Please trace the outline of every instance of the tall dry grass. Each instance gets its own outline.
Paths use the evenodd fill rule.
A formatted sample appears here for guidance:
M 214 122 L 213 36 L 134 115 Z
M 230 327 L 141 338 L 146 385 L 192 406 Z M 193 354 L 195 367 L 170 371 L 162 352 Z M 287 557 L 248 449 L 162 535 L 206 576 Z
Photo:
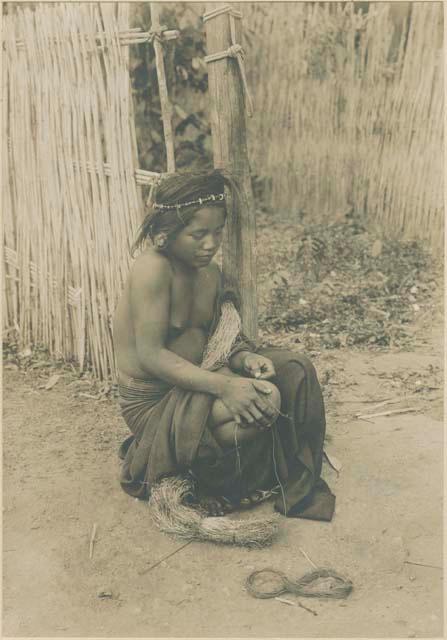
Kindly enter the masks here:
M 128 26 L 128 4 L 99 3 L 75 4 L 53 5 L 38 4 L 34 10 L 17 10 L 14 16 L 6 16 L 4 23 L 5 48 L 3 73 L 5 105 L 3 112 L 3 209 L 5 249 L 4 320 L 6 327 L 15 329 L 23 345 L 41 343 L 55 356 L 77 359 L 81 370 L 89 361 L 96 376 L 103 379 L 114 367 L 111 325 L 112 314 L 129 268 L 129 247 L 142 217 L 142 205 L 137 183 L 142 181 L 141 171 L 136 176 L 137 160 L 127 62 L 128 48 L 119 43 Z
M 413 3 L 408 39 L 396 37 L 392 3 L 370 3 L 369 14 L 354 13 L 353 3 L 282 3 L 251 3 L 243 6 L 247 38 L 247 62 L 255 103 L 255 115 L 250 124 L 250 151 L 253 172 L 264 179 L 267 202 L 280 213 L 292 218 L 301 211 L 318 220 L 327 220 L 354 207 L 389 234 L 406 238 L 424 238 L 437 250 L 443 246 L 443 58 L 442 46 L 443 10 L 441 3 Z

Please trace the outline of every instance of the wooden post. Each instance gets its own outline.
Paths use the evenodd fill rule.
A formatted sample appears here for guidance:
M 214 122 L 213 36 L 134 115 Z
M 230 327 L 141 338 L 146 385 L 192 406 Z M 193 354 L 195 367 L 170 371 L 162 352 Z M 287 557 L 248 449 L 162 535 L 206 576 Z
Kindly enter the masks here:
M 167 89 L 166 77 L 164 63 L 163 46 L 160 40 L 154 36 L 153 43 L 155 54 L 156 67 L 158 82 L 164 134 L 167 157 L 167 173 L 175 172 L 175 164 L 174 141 L 172 126 L 172 110 Z M 151 22 L 151 31 L 154 32 L 160 31 L 160 3 L 150 2 Z
M 223 247 L 223 269 L 226 282 L 238 291 L 242 300 L 241 313 L 243 330 L 248 337 L 255 339 L 257 335 L 256 257 L 255 242 L 255 218 L 248 157 L 245 105 L 243 87 L 237 61 L 233 58 L 226 57 L 208 63 L 208 79 L 211 108 L 211 122 L 213 146 L 214 166 L 228 171 L 238 176 L 242 194 L 240 207 L 230 206 Z M 207 54 L 210 55 L 227 50 L 231 46 L 230 20 L 227 12 L 205 21 Z M 236 43 L 241 44 L 242 29 L 240 18 L 235 18 L 235 28 Z M 229 3 L 207 3 L 207 13 L 229 4 Z

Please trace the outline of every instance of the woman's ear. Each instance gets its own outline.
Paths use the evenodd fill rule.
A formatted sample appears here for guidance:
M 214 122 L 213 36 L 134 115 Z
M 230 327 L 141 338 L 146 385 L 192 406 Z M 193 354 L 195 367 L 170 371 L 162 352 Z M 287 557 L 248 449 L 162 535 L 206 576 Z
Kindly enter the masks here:
M 156 248 L 158 250 L 166 249 L 168 242 L 168 237 L 166 233 L 165 232 L 161 232 L 157 234 L 156 234 L 153 241 Z

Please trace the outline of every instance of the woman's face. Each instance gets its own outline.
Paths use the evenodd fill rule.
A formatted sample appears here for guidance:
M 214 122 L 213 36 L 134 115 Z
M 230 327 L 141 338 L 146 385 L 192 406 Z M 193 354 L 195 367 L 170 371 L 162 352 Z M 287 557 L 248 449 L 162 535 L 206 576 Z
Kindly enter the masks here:
M 176 235 L 175 239 L 170 242 L 167 251 L 169 255 L 190 267 L 197 268 L 201 268 L 207 266 L 217 252 L 222 242 L 223 229 L 225 224 L 226 216 L 224 207 L 211 206 L 209 207 L 204 206 L 195 213 L 191 221 Z

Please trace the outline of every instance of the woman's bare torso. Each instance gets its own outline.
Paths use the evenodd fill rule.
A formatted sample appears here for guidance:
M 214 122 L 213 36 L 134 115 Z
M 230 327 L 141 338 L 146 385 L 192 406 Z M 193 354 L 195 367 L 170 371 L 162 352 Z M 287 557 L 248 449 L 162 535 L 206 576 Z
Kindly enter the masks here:
M 204 348 L 206 344 L 209 330 L 213 319 L 216 299 L 218 291 L 220 275 L 219 269 L 215 263 L 211 264 L 190 274 L 178 273 L 173 270 L 170 283 L 170 297 L 169 320 L 165 347 L 187 360 L 196 364 L 200 364 Z M 147 379 L 149 374 L 141 368 L 136 348 L 136 343 L 130 299 L 130 285 L 132 276 L 131 272 L 115 312 L 113 325 L 114 347 L 118 370 L 131 378 Z

